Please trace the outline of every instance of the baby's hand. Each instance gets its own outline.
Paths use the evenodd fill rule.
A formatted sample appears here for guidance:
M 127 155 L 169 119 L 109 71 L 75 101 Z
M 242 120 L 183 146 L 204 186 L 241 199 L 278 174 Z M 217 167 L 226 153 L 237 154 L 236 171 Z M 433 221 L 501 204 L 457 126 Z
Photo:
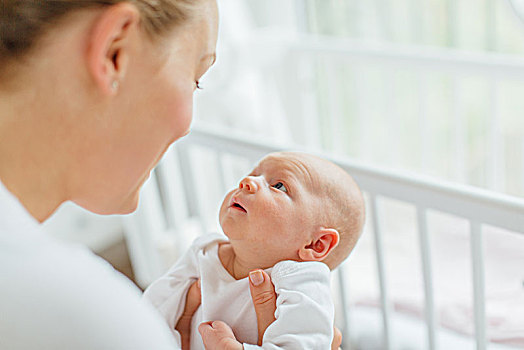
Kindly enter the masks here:
M 232 329 L 228 325 L 221 321 L 214 321 L 200 324 L 198 329 L 202 337 L 205 348 L 209 350 L 242 350 L 243 348 L 242 344 L 237 341 L 234 335 Z

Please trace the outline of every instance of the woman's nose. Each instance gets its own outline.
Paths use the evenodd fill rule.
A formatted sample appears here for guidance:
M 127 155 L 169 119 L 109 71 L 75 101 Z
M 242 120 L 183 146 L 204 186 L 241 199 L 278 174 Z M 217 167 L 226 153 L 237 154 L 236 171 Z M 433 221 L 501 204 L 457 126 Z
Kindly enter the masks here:
M 241 189 L 246 191 L 250 193 L 254 193 L 259 189 L 258 185 L 255 180 L 251 177 L 246 177 L 240 182 L 239 187 Z

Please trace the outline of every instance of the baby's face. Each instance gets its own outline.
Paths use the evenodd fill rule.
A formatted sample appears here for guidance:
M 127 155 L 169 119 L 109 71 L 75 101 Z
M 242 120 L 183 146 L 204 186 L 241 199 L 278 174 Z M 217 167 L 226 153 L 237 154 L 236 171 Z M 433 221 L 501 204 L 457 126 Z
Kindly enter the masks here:
M 227 194 L 221 206 L 219 217 L 222 228 L 235 249 L 253 258 L 265 267 L 269 267 L 282 260 L 298 260 L 298 249 L 311 243 L 311 234 L 319 225 L 317 218 L 323 206 L 321 196 L 316 195 L 315 190 L 317 182 L 318 172 L 311 169 L 312 164 L 306 159 L 297 154 L 275 153 L 264 158 L 247 177 L 241 180 L 238 187 Z

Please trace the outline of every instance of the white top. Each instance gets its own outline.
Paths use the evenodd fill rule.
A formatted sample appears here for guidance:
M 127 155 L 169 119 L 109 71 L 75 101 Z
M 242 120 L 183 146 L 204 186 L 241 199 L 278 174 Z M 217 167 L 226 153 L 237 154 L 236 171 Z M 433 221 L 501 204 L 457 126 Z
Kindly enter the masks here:
M 164 322 L 150 306 L 141 301 L 140 292 L 129 280 L 115 270 L 106 262 L 83 247 L 57 241 L 43 232 L 38 223 L 0 182 L 0 349 L 78 350 L 89 349 L 176 349 L 171 335 Z
M 174 328 L 183 311 L 188 288 L 197 278 L 201 278 L 202 304 L 195 314 L 192 323 L 191 350 L 204 349 L 197 327 L 201 322 L 221 320 L 231 326 L 238 340 L 244 344 L 244 349 L 329 349 L 333 338 L 334 306 L 331 298 L 329 269 L 325 264 L 317 262 L 306 262 L 284 261 L 277 263 L 273 268 L 266 270 L 270 275 L 277 294 L 277 309 L 275 313 L 276 321 L 269 326 L 265 332 L 262 347 L 251 344 L 257 344 L 257 329 L 256 316 L 249 290 L 248 278 L 236 280 L 226 271 L 218 257 L 218 244 L 227 240 L 224 236 L 215 234 L 199 237 L 181 259 L 162 277 L 151 285 L 144 293 L 144 298 L 150 300 L 163 316 L 180 343 L 180 336 Z

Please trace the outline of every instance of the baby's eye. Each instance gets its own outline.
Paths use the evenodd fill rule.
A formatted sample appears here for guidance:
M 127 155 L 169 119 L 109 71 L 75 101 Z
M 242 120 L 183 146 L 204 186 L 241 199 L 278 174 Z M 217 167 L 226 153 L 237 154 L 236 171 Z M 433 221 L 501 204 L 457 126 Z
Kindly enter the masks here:
M 287 188 L 285 186 L 282 182 L 277 182 L 273 187 L 284 192 L 287 192 Z

